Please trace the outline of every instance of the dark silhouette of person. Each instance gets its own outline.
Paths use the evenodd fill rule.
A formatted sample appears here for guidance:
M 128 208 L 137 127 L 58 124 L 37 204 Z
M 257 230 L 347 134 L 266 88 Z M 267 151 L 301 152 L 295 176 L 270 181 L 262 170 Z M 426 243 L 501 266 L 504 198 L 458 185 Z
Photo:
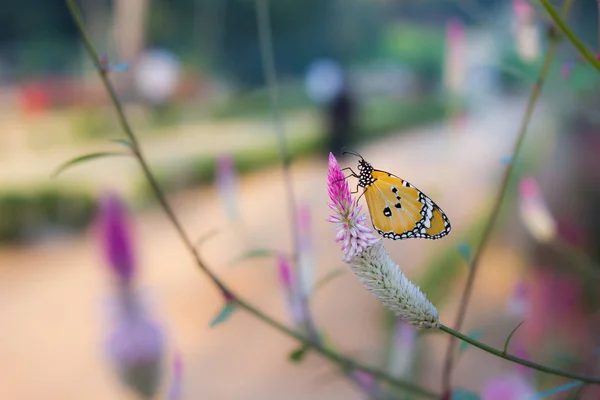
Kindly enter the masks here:
M 328 118 L 329 142 L 329 149 L 333 154 L 337 156 L 341 155 L 342 149 L 350 144 L 354 136 L 356 113 L 356 101 L 349 84 L 347 78 L 345 78 L 341 88 L 328 104 L 326 112 Z

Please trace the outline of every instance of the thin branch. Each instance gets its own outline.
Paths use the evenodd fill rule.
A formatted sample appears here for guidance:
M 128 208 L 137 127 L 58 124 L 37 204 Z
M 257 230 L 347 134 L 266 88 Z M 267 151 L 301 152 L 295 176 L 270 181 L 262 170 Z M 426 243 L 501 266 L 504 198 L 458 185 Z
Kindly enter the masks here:
M 560 16 L 548 0 L 539 0 L 556 25 L 567 37 L 580 53 L 596 70 L 600 71 L 600 62 L 587 48 L 579 39 L 575 33 L 570 29 L 564 20 L 566 16 L 564 12 Z
M 272 121 L 279 148 L 283 171 L 284 187 L 286 194 L 293 241 L 293 257 L 297 272 L 299 267 L 299 244 L 300 236 L 296 217 L 298 210 L 296 202 L 290 169 L 290 157 L 288 152 L 283 119 L 281 115 L 277 77 L 270 19 L 269 0 L 256 0 L 256 18 L 258 29 L 260 50 L 262 65 L 270 97 Z M 306 329 L 315 342 L 319 342 L 320 338 L 310 310 L 308 294 L 304 293 L 301 298 L 305 312 Z
M 455 328 L 458 332 L 462 327 L 478 270 L 481 256 L 487 245 L 507 191 L 508 185 L 513 172 L 516 159 L 519 154 L 521 147 L 544 83 L 549 73 L 558 45 L 560 37 L 553 35 L 538 77 L 532 88 L 526 109 L 512 152 L 511 160 L 506 169 L 491 211 L 490 217 L 483 231 L 480 243 L 471 262 L 464 290 L 461 299 L 455 324 Z M 442 377 L 442 386 L 444 394 L 450 391 L 451 374 L 454 364 L 455 337 L 451 337 L 448 344 Z M 565 0 L 562 11 L 563 16 L 567 16 L 573 0 Z
M 333 350 L 317 344 L 310 339 L 294 331 L 260 311 L 236 295 L 209 269 L 200 256 L 192 241 L 186 233 L 152 173 L 140 148 L 139 143 L 127 119 L 122 105 L 92 44 L 87 34 L 83 20 L 74 0 L 65 0 L 67 6 L 80 34 L 85 48 L 91 58 L 116 110 L 120 126 L 131 142 L 134 155 L 140 164 L 145 177 L 149 182 L 154 193 L 163 209 L 198 266 L 222 292 L 226 299 L 234 303 L 268 325 L 312 348 L 325 357 L 338 365 L 366 372 L 374 377 L 395 387 L 429 398 L 437 398 L 436 394 L 410 382 L 395 378 L 379 369 L 367 366 L 344 356 Z
M 600 378 L 573 373 L 559 369 L 553 368 L 524 359 L 512 355 L 478 341 L 453 329 L 441 324 L 439 329 L 453 336 L 478 348 L 496 356 L 515 363 L 543 372 L 554 375 L 568 378 L 587 383 L 596 384 L 600 384 Z

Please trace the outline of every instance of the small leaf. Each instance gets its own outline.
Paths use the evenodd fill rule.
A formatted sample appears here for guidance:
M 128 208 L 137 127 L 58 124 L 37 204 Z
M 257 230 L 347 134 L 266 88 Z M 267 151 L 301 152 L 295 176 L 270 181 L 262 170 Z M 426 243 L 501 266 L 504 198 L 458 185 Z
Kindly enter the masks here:
M 119 144 L 127 148 L 128 149 L 133 149 L 133 145 L 129 140 L 125 139 L 112 139 L 111 141 L 115 143 Z
M 244 253 L 240 256 L 236 258 L 229 263 L 231 265 L 244 260 L 251 258 L 258 258 L 269 257 L 274 256 L 275 253 L 271 250 L 265 249 L 253 249 Z
M 235 310 L 235 307 L 233 303 L 229 302 L 226 303 L 226 304 L 218 315 L 211 321 L 210 326 L 211 328 L 214 327 L 219 324 L 226 321 Z
M 457 247 L 457 249 L 462 258 L 469 264 L 470 264 L 472 259 L 471 256 L 471 248 L 469 244 L 464 242 L 461 242 Z
M 454 400 L 479 400 L 480 396 L 477 394 L 461 388 L 457 388 L 453 390 L 451 399 Z
M 202 246 L 205 242 L 219 233 L 219 231 L 216 227 L 200 236 L 196 241 L 196 246 L 198 247 Z
M 291 361 L 297 363 L 301 362 L 304 358 L 309 348 L 309 347 L 304 345 L 299 348 L 291 352 L 288 357 Z
M 507 165 L 507 166 L 511 164 L 513 160 L 513 157 L 511 156 L 502 156 L 500 160 L 502 164 Z
M 129 153 L 113 152 L 96 152 L 98 153 L 93 153 L 77 157 L 66 162 L 62 164 L 52 173 L 51 177 L 55 178 L 57 176 L 66 169 L 81 163 L 93 160 L 98 158 L 102 158 L 112 156 L 125 156 L 130 155 Z
M 114 71 L 120 72 L 127 71 L 129 68 L 129 64 L 125 63 L 121 63 L 117 64 L 113 64 L 109 65 L 107 69 Z
M 318 279 L 313 288 L 312 292 L 313 296 L 317 291 L 323 287 L 332 280 L 346 272 L 345 268 L 340 267 L 333 270 L 329 272 L 323 276 L 319 279 Z
M 467 334 L 471 339 L 476 340 L 477 340 L 482 336 L 483 332 L 481 329 L 474 329 Z M 459 346 L 459 353 L 463 352 L 467 349 L 470 344 L 466 342 L 461 342 Z
M 547 390 L 538 394 L 531 399 L 534 400 L 540 400 L 552 395 L 568 390 L 578 387 L 584 384 L 580 381 L 573 381 L 566 384 L 561 385 L 552 389 Z
M 517 325 L 511 332 L 507 338 L 505 342 L 503 351 L 505 355 L 506 354 L 508 349 L 509 344 L 512 338 L 515 333 L 525 321 L 523 321 Z

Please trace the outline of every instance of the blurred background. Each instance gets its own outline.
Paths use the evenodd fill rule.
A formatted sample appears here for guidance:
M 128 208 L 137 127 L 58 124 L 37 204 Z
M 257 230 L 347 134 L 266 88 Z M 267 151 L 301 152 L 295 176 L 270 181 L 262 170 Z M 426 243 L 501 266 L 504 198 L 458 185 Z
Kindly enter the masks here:
M 440 241 L 385 241 L 387 250 L 439 309 L 442 323 L 452 326 L 467 269 L 464 258 L 474 251 L 511 153 L 531 91 L 553 37 L 548 18 L 537 2 L 486 0 L 444 1 L 280 0 L 269 3 L 280 108 L 291 162 L 290 176 L 283 175 L 260 51 L 254 0 L 82 0 L 78 2 L 92 40 L 115 87 L 155 175 L 194 241 L 203 238 L 201 251 L 209 266 L 242 296 L 272 316 L 294 325 L 286 303 L 286 289 L 278 280 L 277 254 L 292 254 L 292 217 L 286 210 L 286 192 L 292 189 L 301 211 L 298 224 L 307 238 L 297 273 L 329 281 L 310 293 L 310 306 L 316 326 L 343 353 L 438 391 L 447 336 L 439 334 L 420 335 L 395 321 L 357 281 L 344 264 L 330 223 L 326 185 L 327 155 L 332 150 L 342 167 L 355 166 L 358 159 L 340 154 L 344 146 L 361 153 L 375 167 L 405 178 L 433 198 L 449 214 L 453 233 Z M 359 386 L 312 352 L 293 363 L 288 356 L 298 344 L 243 312 L 235 312 L 222 325 L 208 326 L 224 305 L 219 293 L 196 267 L 155 200 L 133 157 L 102 158 L 50 176 L 63 162 L 86 153 L 124 150 L 115 140 L 125 138 L 108 97 L 84 49 L 65 3 L 38 0 L 2 6 L 0 17 L 0 365 L 1 399 L 136 399 L 135 391 L 119 382 L 102 345 L 110 324 L 115 287 L 96 231 L 100 195 L 117 192 L 130 209 L 138 275 L 135 284 L 164 335 L 165 350 L 157 398 L 163 398 L 174 378 L 173 357 L 178 353 L 181 363 L 181 399 L 329 399 L 406 398 L 402 393 L 391 394 L 370 381 Z M 491 241 L 484 256 L 464 331 L 500 348 L 513 327 L 526 320 L 512 341 L 521 355 L 562 368 L 597 375 L 598 282 L 600 250 L 600 161 L 598 73 L 582 61 L 569 43 L 562 40 L 547 78 Z M 453 384 L 482 395 L 494 381 L 516 373 L 515 366 L 473 349 L 462 349 Z M 597 1 L 577 0 L 567 22 L 592 50 L 598 47 Z M 565 382 L 561 379 L 523 371 L 517 374 L 536 392 Z M 580 398 L 600 398 L 600 394 L 586 387 Z

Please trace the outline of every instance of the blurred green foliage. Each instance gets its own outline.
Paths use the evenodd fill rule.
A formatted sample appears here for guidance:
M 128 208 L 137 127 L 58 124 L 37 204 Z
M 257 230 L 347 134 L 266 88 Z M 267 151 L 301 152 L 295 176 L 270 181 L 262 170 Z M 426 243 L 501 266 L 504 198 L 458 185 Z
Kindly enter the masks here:
M 92 218 L 95 208 L 95 200 L 91 194 L 76 191 L 69 189 L 62 189 L 54 187 L 42 187 L 31 190 L 4 190 L 0 197 L 0 242 L 21 242 L 34 239 L 42 235 L 49 229 L 72 230 L 80 230 L 86 226 Z

